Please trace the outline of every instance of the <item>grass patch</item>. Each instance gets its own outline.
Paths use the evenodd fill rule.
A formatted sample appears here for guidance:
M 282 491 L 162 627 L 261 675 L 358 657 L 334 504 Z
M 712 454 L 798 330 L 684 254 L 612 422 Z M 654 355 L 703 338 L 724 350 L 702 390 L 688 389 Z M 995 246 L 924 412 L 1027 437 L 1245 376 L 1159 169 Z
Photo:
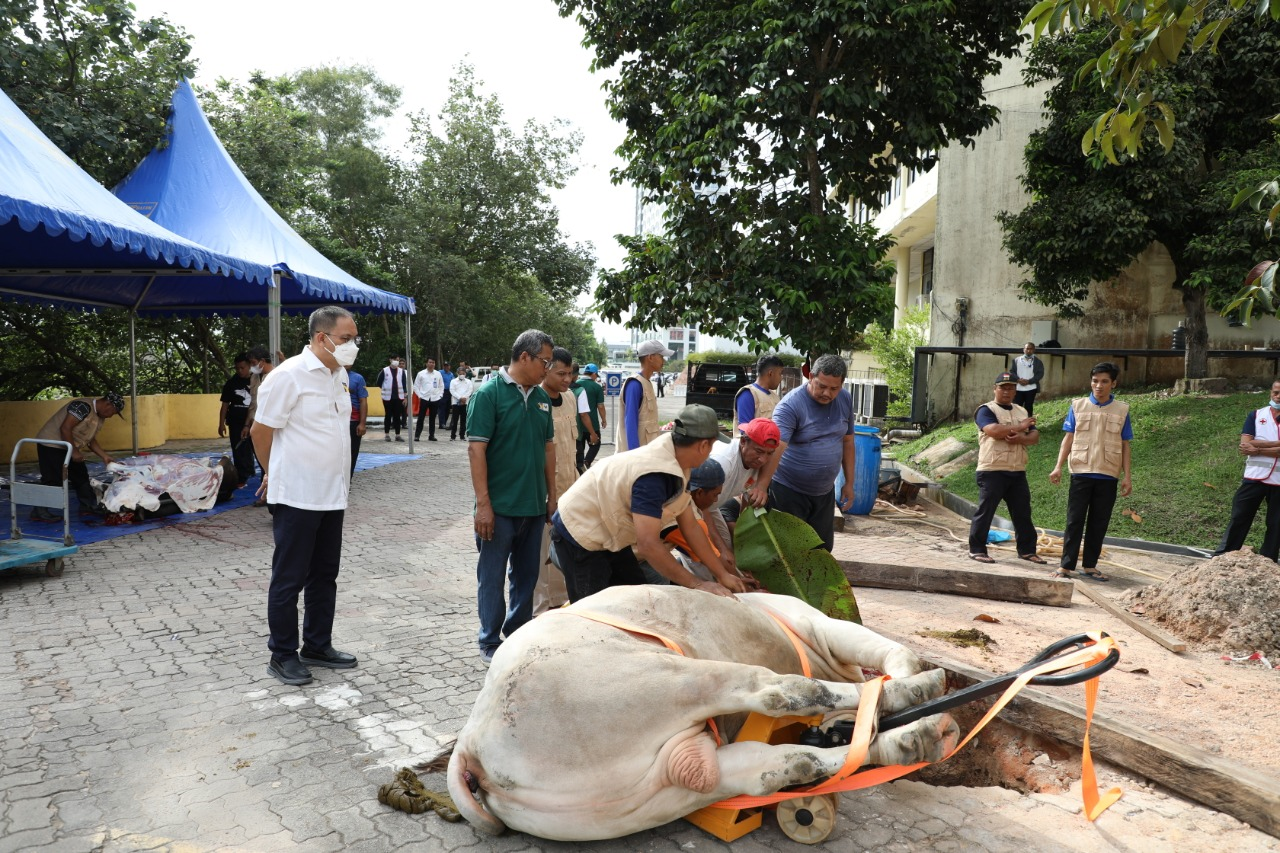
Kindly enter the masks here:
M 1246 414 L 1266 404 L 1266 395 L 1255 392 L 1216 397 L 1188 395 L 1172 396 L 1166 391 L 1119 395 L 1129 406 L 1135 436 L 1131 448 L 1133 492 L 1128 498 L 1118 497 L 1109 532 L 1111 536 L 1159 541 L 1204 548 L 1215 548 L 1229 519 L 1232 497 L 1242 478 L 1244 457 L 1236 450 Z M 1068 479 L 1065 471 L 1062 485 L 1055 487 L 1049 481 L 1063 434 L 1061 428 L 1071 400 L 1065 399 L 1036 401 L 1036 414 L 1042 442 L 1029 448 L 1028 477 L 1031 491 L 1033 518 L 1037 526 L 1059 530 L 1065 526 Z M 950 435 L 972 447 L 977 443 L 977 427 L 971 420 L 963 424 L 944 425 L 914 442 L 895 447 L 892 456 L 915 468 L 908 458 Z M 975 466 L 969 466 L 940 481 L 949 491 L 976 502 Z M 1265 505 L 1256 519 L 1248 541 L 1256 550 L 1262 543 Z M 1138 523 L 1121 513 L 1130 510 L 1142 519 Z

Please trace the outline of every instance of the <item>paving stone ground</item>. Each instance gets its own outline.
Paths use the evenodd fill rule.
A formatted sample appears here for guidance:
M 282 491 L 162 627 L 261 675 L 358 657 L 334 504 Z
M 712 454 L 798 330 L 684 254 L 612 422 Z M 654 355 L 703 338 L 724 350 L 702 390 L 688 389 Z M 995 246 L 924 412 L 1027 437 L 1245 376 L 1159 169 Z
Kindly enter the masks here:
M 33 568 L 0 572 L 0 851 L 101 851 L 559 851 L 587 847 L 599 851 L 796 850 L 773 823 L 728 846 L 681 821 L 616 841 L 570 846 L 513 833 L 494 840 L 430 814 L 410 816 L 379 805 L 375 788 L 463 725 L 485 674 L 475 646 L 474 583 L 475 557 L 465 445 L 446 440 L 414 445 L 422 458 L 359 473 L 347 515 L 335 634 L 338 646 L 360 656 L 361 666 L 351 671 L 316 670 L 311 686 L 288 688 L 266 675 L 265 599 L 272 546 L 269 516 L 252 508 L 83 547 L 56 580 Z M 1093 826 L 1081 817 L 1079 793 L 1025 796 L 997 788 L 936 788 L 904 780 L 841 798 L 841 825 L 821 849 L 842 853 L 867 850 L 939 851 L 1280 850 L 1280 844 L 1234 820 L 1126 779 L 1124 799 Z M 376 433 L 369 450 L 406 452 L 405 444 L 384 444 Z M 662 410 L 673 414 L 682 401 L 668 396 Z

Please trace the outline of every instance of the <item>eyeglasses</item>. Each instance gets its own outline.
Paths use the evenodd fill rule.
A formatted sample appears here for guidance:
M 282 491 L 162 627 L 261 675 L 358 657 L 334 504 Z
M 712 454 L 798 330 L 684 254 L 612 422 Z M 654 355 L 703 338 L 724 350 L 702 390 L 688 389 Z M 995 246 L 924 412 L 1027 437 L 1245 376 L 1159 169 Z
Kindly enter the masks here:
M 330 339 L 330 341 L 339 344 L 354 343 L 358 346 L 362 345 L 362 338 L 359 336 L 343 336 L 335 339 L 335 338 L 327 333 L 323 333 Z

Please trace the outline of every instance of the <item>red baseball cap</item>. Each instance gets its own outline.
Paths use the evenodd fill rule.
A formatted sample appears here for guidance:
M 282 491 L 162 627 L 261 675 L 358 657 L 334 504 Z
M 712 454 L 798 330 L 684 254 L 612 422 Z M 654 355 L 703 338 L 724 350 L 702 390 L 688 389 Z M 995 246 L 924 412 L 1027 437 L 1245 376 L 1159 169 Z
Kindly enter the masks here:
M 765 418 L 756 418 L 748 423 L 738 427 L 740 432 L 754 442 L 770 449 L 775 448 L 780 444 L 780 432 L 778 426 L 772 420 Z

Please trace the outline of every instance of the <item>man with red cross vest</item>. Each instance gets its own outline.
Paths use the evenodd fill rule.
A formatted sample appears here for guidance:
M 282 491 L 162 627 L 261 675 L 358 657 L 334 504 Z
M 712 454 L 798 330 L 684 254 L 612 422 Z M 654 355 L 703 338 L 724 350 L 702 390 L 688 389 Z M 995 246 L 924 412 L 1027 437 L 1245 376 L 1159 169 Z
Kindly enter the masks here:
M 1214 555 L 1239 550 L 1247 537 L 1257 512 L 1264 498 L 1267 504 L 1265 535 L 1260 553 L 1274 561 L 1280 551 L 1280 431 L 1276 425 L 1280 414 L 1280 380 L 1271 385 L 1269 404 L 1249 414 L 1243 426 L 1239 449 L 1246 459 L 1242 481 L 1234 496 L 1229 524 Z

